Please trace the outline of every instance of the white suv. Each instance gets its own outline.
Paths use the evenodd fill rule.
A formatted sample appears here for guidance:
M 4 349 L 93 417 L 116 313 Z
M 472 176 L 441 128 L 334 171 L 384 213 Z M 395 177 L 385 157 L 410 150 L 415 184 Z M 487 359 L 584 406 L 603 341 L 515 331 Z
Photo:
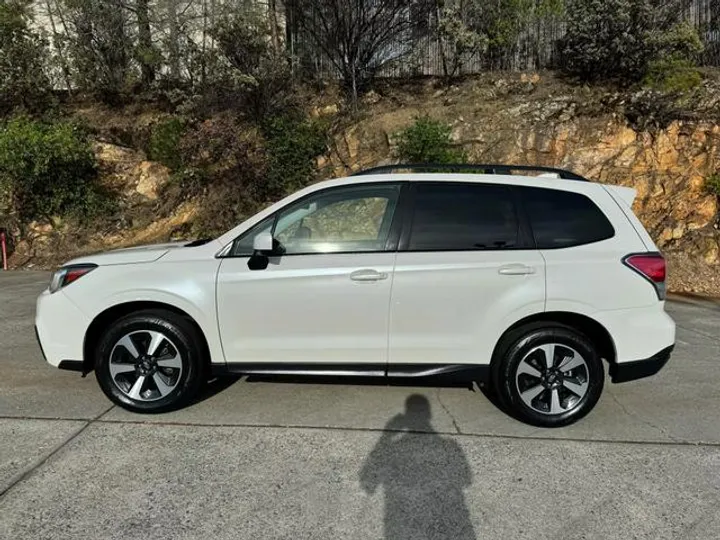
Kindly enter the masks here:
M 49 364 L 86 373 L 94 369 L 101 388 L 118 405 L 136 412 L 161 412 L 189 403 L 210 374 L 310 374 L 415 377 L 453 373 L 487 381 L 510 413 L 526 422 L 542 426 L 564 426 L 586 415 L 598 401 L 604 382 L 603 358 L 615 383 L 655 374 L 668 361 L 675 339 L 675 324 L 665 311 L 665 261 L 630 207 L 636 192 L 629 188 L 591 183 L 568 170 L 475 164 L 467 174 L 417 174 L 418 166 L 387 166 L 347 178 L 317 183 L 275 204 L 217 239 L 123 249 L 73 260 L 58 270 L 38 300 L 36 326 L 41 347 Z M 528 177 L 529 170 L 544 173 Z

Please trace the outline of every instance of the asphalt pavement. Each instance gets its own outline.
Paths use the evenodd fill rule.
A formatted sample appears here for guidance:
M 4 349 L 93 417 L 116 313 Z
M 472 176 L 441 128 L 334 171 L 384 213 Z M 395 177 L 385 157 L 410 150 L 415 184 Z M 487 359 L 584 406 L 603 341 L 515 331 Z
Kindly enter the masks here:
M 33 334 L 34 301 L 50 277 L 40 272 L 0 272 L 0 539 L 116 538 L 121 539 L 420 539 L 424 538 L 481 539 L 720 539 L 720 307 L 710 302 L 682 299 L 669 302 L 667 308 L 678 324 L 677 350 L 665 369 L 650 379 L 618 385 L 608 383 L 596 409 L 577 425 L 551 430 L 525 426 L 497 409 L 478 389 L 439 380 L 387 385 L 332 379 L 225 379 L 212 382 L 197 403 L 183 410 L 156 416 L 136 415 L 110 405 L 92 377 L 61 371 L 44 364 Z

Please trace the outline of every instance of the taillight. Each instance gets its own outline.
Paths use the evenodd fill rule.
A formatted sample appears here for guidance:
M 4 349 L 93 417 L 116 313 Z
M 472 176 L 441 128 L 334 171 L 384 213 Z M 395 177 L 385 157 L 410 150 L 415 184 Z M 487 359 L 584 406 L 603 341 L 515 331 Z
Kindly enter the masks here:
M 94 264 L 79 264 L 61 268 L 53 274 L 49 288 L 49 292 L 53 293 L 72 283 L 96 268 L 98 266 Z
M 666 289 L 665 285 L 666 275 L 666 263 L 664 257 L 658 253 L 643 253 L 639 254 L 631 254 L 626 256 L 623 260 L 624 264 L 639 274 L 653 285 L 660 300 L 664 300 L 666 296 Z

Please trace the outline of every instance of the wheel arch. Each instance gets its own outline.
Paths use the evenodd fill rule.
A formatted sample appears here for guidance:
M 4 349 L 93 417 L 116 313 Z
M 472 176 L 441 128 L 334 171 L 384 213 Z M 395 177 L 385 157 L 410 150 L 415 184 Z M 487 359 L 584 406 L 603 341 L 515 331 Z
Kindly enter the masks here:
M 559 311 L 532 314 L 517 321 L 507 328 L 495 345 L 492 356 L 491 363 L 495 362 L 508 344 L 508 337 L 521 328 L 531 325 L 538 326 L 549 323 L 560 324 L 574 329 L 584 334 L 597 347 L 601 357 L 605 359 L 609 364 L 614 364 L 617 357 L 615 343 L 607 329 L 600 323 L 589 316 L 573 312 Z
M 94 352 L 105 329 L 113 322 L 125 316 L 138 311 L 149 309 L 159 309 L 172 312 L 184 318 L 194 327 L 201 339 L 202 356 L 209 367 L 212 359 L 207 338 L 201 327 L 194 318 L 185 311 L 178 307 L 167 303 L 155 301 L 130 301 L 114 305 L 101 312 L 92 320 L 85 333 L 83 345 L 83 374 L 90 373 L 94 368 L 95 359 Z

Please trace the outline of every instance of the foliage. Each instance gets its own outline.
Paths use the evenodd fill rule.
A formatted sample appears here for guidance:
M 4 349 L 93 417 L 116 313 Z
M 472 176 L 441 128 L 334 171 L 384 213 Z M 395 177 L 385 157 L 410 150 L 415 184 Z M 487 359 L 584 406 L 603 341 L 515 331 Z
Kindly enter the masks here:
M 474 12 L 478 5 L 475 1 L 469 2 L 470 6 L 464 14 L 462 8 L 462 2 L 458 0 L 450 0 L 443 3 L 442 7 L 438 11 L 438 33 L 440 40 L 440 50 L 443 66 L 443 70 L 445 78 L 451 78 L 460 72 L 464 63 L 470 60 L 488 46 L 489 39 L 487 35 L 468 21 L 476 17 L 468 16 L 467 11 Z
M 80 131 L 75 125 L 64 122 L 45 123 L 20 116 L 9 120 L 0 130 L 0 186 L 9 195 L 7 213 L 14 214 L 20 225 L 34 219 L 71 215 L 78 217 L 88 217 L 107 209 L 107 200 L 96 182 L 96 169 L 95 158 L 86 134 Z
M 455 164 L 464 163 L 468 160 L 466 154 L 461 150 L 454 148 L 450 139 L 451 131 L 450 126 L 442 122 L 423 116 L 416 119 L 415 123 L 398 134 L 398 145 L 396 156 L 401 162 L 412 164 L 434 163 L 441 164 Z
M 132 42 L 127 30 L 128 20 L 127 10 L 123 9 L 123 0 L 63 0 L 65 13 L 64 20 L 69 30 L 65 37 L 75 80 L 76 86 L 95 95 L 104 101 L 113 102 L 129 87 L 131 71 Z
M 712 194 L 720 198 L 720 173 L 715 173 L 706 178 L 705 183 L 705 189 L 707 193 Z
M 262 138 L 256 129 L 237 120 L 236 116 L 226 113 L 206 120 L 186 130 L 179 143 L 179 150 L 184 166 L 173 175 L 173 182 L 168 186 L 164 198 L 167 212 L 173 209 L 183 201 L 195 198 L 200 201 L 200 211 L 193 225 L 192 234 L 198 236 L 215 236 L 226 231 L 257 210 L 262 201 L 266 200 L 264 176 L 265 164 Z
M 563 11 L 563 0 L 505 0 L 498 2 L 489 2 L 482 0 L 440 0 L 438 4 L 436 16 L 437 22 L 437 34 L 444 76 L 449 79 L 462 72 L 463 66 L 476 58 L 480 58 L 483 64 L 492 69 L 502 67 L 503 58 L 512 54 L 524 29 L 542 20 L 560 15 Z
M 238 106 L 253 119 L 259 120 L 282 113 L 293 107 L 293 97 L 289 59 L 283 52 L 278 52 L 271 44 L 271 30 L 267 20 L 258 12 L 247 9 L 221 19 L 211 32 L 218 44 L 219 50 L 229 66 L 220 80 L 230 91 Z
M 269 193 L 274 197 L 285 195 L 307 185 L 314 177 L 316 170 L 316 158 L 326 150 L 327 138 L 325 126 L 318 122 L 311 122 L 298 119 L 292 116 L 280 116 L 272 119 L 265 123 L 263 131 L 266 141 L 267 163 L 267 171 L 266 175 Z
M 157 161 L 173 170 L 177 170 L 181 168 L 183 162 L 179 147 L 180 142 L 185 129 L 185 123 L 180 119 L 176 117 L 172 117 L 154 125 L 151 132 L 148 152 L 150 159 Z
M 586 80 L 613 79 L 628 82 L 640 81 L 648 72 L 651 63 L 669 56 L 677 60 L 692 61 L 702 48 L 696 31 L 682 20 L 683 0 L 668 0 L 660 7 L 652 0 L 568 0 L 567 10 L 568 28 L 562 44 L 565 71 Z
M 649 63 L 648 70 L 642 82 L 644 86 L 660 91 L 668 93 L 682 93 L 687 92 L 699 86 L 702 82 L 702 77 L 700 73 L 693 63 L 688 60 L 670 57 L 670 58 L 654 60 Z
M 48 105 L 50 98 L 50 83 L 45 70 L 46 45 L 43 39 L 29 28 L 30 12 L 30 0 L 11 0 L 0 3 L 0 114 L 6 114 L 16 107 L 22 107 L 30 111 L 37 111 Z
M 294 0 L 295 16 L 306 37 L 332 64 L 340 75 L 344 87 L 354 106 L 356 106 L 359 94 L 367 89 L 379 70 L 383 67 L 411 53 L 411 42 L 424 32 L 424 23 L 433 3 L 427 0 L 387 0 L 381 1 L 361 0 L 348 2 L 333 0 Z

